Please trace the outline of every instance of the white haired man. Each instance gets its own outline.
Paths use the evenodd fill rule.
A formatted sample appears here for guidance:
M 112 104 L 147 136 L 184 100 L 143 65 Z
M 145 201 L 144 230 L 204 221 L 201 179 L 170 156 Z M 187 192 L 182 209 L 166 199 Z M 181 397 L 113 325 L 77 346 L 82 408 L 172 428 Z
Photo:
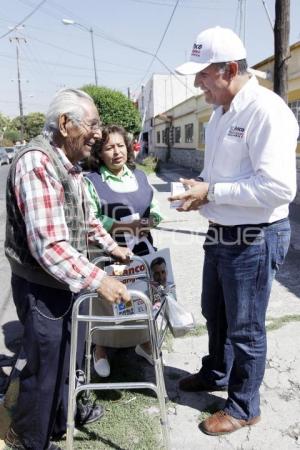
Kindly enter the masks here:
M 200 372 L 180 380 L 180 389 L 187 391 L 207 391 L 228 390 L 228 397 L 224 408 L 200 423 L 201 430 L 210 435 L 226 434 L 258 422 L 260 418 L 260 406 L 259 389 L 263 379 L 266 360 L 266 341 L 265 318 L 271 287 L 276 271 L 283 262 L 289 246 L 290 228 L 288 217 L 288 206 L 295 196 L 296 186 L 295 152 L 298 134 L 298 124 L 292 112 L 281 98 L 268 89 L 259 85 L 257 79 L 247 71 L 246 51 L 239 37 L 229 29 L 215 27 L 206 30 L 199 34 L 193 46 L 190 61 L 177 68 L 179 74 L 195 74 L 195 86 L 202 89 L 206 102 L 216 106 L 207 127 L 204 168 L 201 174 L 202 181 L 181 180 L 190 189 L 181 195 L 171 197 L 170 200 L 184 200 L 180 211 L 187 211 L 200 208 L 200 213 L 209 220 L 209 227 L 204 245 L 205 257 L 203 272 L 202 311 L 206 319 L 209 339 L 209 354 L 203 358 Z
M 70 333 L 70 327 L 72 307 L 77 294 L 83 291 L 97 291 L 100 296 L 110 302 L 129 301 L 129 294 L 123 284 L 109 277 L 87 259 L 88 241 L 93 241 L 114 257 L 123 262 L 128 262 L 129 250 L 118 246 L 95 218 L 90 213 L 81 171 L 76 163 L 90 154 L 91 148 L 101 136 L 100 119 L 92 98 L 81 90 L 65 89 L 57 93 L 50 105 L 42 135 L 32 140 L 15 158 L 9 171 L 7 183 L 7 219 L 5 251 L 12 269 L 12 293 L 19 318 L 24 327 L 22 346 L 22 356 L 26 363 L 20 374 L 20 391 L 11 426 L 6 436 L 5 443 L 12 448 L 39 450 L 59 448 L 50 441 L 50 437 L 62 435 L 66 428 Z M 101 406 L 86 405 L 78 408 L 77 421 L 79 425 L 93 422 L 104 414 Z M 78 368 L 81 369 L 84 343 L 84 329 L 81 327 L 78 342 Z

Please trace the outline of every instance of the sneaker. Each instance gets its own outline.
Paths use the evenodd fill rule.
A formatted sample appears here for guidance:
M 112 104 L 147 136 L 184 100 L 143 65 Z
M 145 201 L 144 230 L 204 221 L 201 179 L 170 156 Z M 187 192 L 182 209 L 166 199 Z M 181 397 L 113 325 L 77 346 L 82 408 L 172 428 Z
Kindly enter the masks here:
M 135 348 L 135 353 L 147 360 L 149 364 L 154 365 L 154 363 L 152 355 L 148 353 L 139 345 L 138 344 Z
M 18 450 L 26 450 L 27 447 L 24 446 L 19 437 L 15 432 L 12 427 L 10 427 L 7 432 L 4 441 L 6 445 L 9 449 Z M 46 450 L 63 450 L 58 446 L 52 442 L 50 442 L 49 445 Z
M 102 405 L 91 404 L 90 402 L 86 403 L 78 402 L 77 406 L 77 410 L 75 419 L 75 423 L 76 427 L 80 427 L 85 425 L 90 424 L 99 420 L 103 417 L 104 413 L 104 409 Z
M 96 372 L 100 377 L 105 378 L 109 376 L 110 374 L 110 366 L 109 362 L 107 358 L 101 358 L 97 360 L 96 360 L 95 356 L 95 352 L 94 350 L 93 355 L 94 368 Z

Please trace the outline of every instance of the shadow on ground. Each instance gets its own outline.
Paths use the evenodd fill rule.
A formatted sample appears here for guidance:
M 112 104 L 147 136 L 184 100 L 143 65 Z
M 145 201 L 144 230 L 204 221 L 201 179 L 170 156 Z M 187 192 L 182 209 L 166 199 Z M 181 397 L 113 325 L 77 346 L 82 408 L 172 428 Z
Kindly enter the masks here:
M 276 276 L 276 280 L 284 286 L 292 293 L 300 299 L 300 284 L 299 275 L 300 255 L 300 251 L 294 249 L 290 247 L 285 261 L 283 265 L 280 269 Z

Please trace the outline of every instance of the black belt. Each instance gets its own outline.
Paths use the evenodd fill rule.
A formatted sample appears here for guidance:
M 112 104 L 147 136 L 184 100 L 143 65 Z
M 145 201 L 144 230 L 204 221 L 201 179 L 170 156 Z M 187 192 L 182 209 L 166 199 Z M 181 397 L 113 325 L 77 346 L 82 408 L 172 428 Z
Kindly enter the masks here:
M 230 228 L 249 227 L 255 227 L 262 228 L 267 227 L 271 225 L 285 221 L 285 220 L 289 218 L 285 217 L 287 218 L 280 219 L 277 221 L 272 222 L 268 223 L 250 224 L 229 225 L 223 225 L 218 223 L 212 222 L 214 221 L 209 221 L 209 226 L 212 227 Z

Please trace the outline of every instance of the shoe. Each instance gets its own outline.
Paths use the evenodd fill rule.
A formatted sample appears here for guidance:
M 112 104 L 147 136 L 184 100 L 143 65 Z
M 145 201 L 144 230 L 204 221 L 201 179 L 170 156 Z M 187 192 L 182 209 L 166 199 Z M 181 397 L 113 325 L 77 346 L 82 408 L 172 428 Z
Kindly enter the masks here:
M 154 363 L 152 355 L 148 354 L 140 345 L 137 345 L 135 348 L 135 353 L 140 356 L 147 360 L 149 364 L 154 365 Z
M 75 427 L 79 427 L 96 422 L 102 418 L 104 414 L 104 410 L 103 406 L 89 403 L 83 404 L 85 403 L 80 402 L 77 404 L 77 408 L 75 420 Z
M 200 423 L 199 427 L 205 434 L 215 436 L 231 433 L 240 429 L 246 426 L 254 425 L 260 421 L 261 417 L 257 416 L 249 420 L 236 419 L 228 414 L 224 411 L 220 410 Z
M 96 372 L 100 377 L 104 378 L 109 376 L 110 374 L 110 366 L 109 362 L 107 358 L 101 358 L 97 360 L 96 360 L 95 356 L 95 352 L 93 352 L 93 356 L 94 368 Z
M 7 432 L 4 441 L 7 447 L 14 450 L 26 450 L 27 447 L 23 445 L 19 437 L 11 427 L 10 427 Z M 50 442 L 49 445 L 46 450 L 63 450 L 58 446 L 52 442 Z
M 211 391 L 223 391 L 227 390 L 227 386 L 222 386 L 212 385 L 207 383 L 203 380 L 202 380 L 200 376 L 197 372 L 196 374 L 190 375 L 184 378 L 179 381 L 179 387 L 181 390 L 189 392 L 206 391 L 210 392 Z

